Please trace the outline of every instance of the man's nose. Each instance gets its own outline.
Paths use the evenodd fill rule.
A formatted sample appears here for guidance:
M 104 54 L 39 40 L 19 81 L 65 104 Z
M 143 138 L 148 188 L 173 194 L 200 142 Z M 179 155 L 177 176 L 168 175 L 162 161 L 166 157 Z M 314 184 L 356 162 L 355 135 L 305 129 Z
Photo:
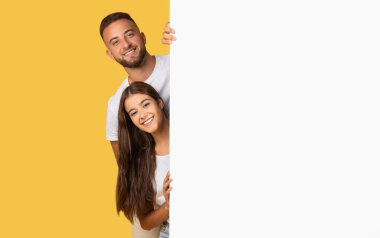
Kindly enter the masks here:
M 128 49 L 130 45 L 130 41 L 129 43 L 128 39 L 124 38 L 121 40 L 122 46 L 123 48 Z

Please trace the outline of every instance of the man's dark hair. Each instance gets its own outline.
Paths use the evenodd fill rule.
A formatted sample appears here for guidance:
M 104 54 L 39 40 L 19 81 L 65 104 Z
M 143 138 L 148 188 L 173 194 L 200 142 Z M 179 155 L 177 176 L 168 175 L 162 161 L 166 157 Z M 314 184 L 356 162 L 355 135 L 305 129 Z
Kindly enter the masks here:
M 103 19 L 100 25 L 100 34 L 103 39 L 103 33 L 106 27 L 107 27 L 114 22 L 120 20 L 120 19 L 124 19 L 128 20 L 132 22 L 137 26 L 137 25 L 130 15 L 128 13 L 120 12 L 117 12 L 110 14 Z

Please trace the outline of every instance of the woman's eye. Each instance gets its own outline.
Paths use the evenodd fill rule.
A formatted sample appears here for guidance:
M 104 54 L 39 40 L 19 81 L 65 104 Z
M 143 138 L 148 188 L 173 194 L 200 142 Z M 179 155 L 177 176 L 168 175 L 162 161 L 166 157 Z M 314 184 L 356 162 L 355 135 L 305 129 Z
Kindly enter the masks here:
M 150 103 L 147 103 L 143 104 L 143 106 L 144 108 L 150 105 Z
M 130 115 L 131 117 L 135 115 L 136 114 L 135 110 L 134 112 L 131 112 Z

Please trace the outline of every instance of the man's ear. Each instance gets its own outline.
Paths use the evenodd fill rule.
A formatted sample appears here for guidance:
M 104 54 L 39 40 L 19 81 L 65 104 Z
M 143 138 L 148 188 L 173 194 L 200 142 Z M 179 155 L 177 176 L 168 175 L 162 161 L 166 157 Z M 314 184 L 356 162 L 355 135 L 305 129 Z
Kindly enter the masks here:
M 143 39 L 144 44 L 146 44 L 146 38 L 144 33 L 142 32 L 140 33 Z
M 109 49 L 108 50 L 107 48 L 106 53 L 108 56 L 109 57 L 113 60 L 115 60 L 114 57 Z

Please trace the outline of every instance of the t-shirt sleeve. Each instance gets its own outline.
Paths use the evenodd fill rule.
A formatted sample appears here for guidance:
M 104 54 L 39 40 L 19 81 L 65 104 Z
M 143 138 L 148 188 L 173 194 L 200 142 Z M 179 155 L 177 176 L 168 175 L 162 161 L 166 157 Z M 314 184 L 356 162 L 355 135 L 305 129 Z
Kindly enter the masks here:
M 113 104 L 112 98 L 111 98 L 108 103 L 107 113 L 106 120 L 106 136 L 107 140 L 112 141 L 117 141 L 118 139 L 118 123 L 117 110 L 116 110 L 114 105 Z

